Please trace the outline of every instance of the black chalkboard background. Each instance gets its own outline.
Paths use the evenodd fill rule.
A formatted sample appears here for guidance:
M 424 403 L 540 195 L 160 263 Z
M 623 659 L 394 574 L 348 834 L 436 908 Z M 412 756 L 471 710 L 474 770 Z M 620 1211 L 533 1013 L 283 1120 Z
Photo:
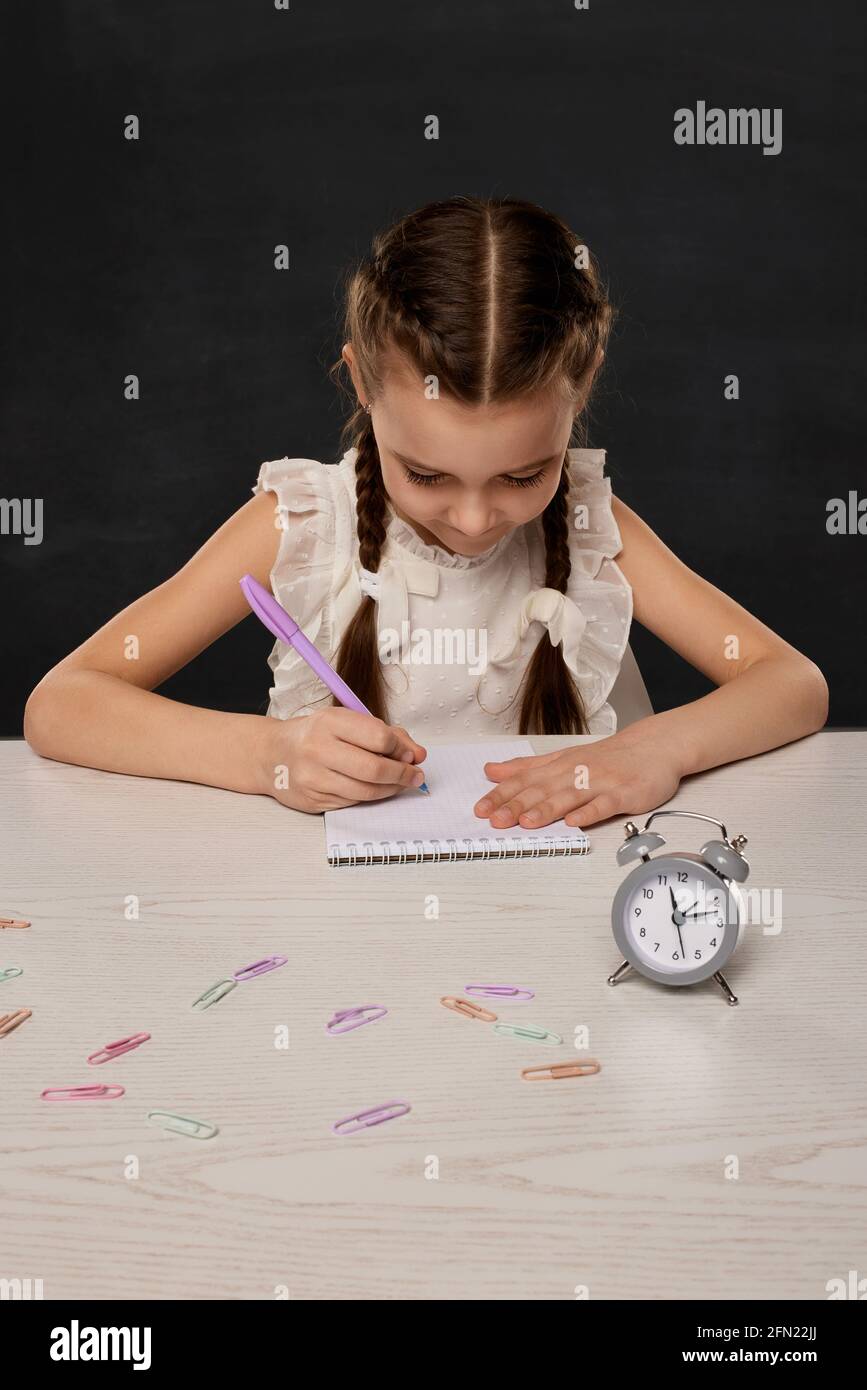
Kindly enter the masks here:
M 0 684 L 0 734 L 20 736 L 24 699 L 43 672 L 121 607 L 170 575 L 249 494 L 261 461 L 284 455 L 336 459 L 342 408 L 324 370 L 338 353 L 338 283 L 347 261 L 365 253 L 372 231 L 430 199 L 463 193 L 525 196 L 560 213 L 594 249 L 621 313 L 595 404 L 590 445 L 606 448 L 613 487 L 685 561 L 819 663 L 831 684 L 831 725 L 865 724 L 865 536 L 827 534 L 826 502 L 867 486 L 864 446 L 862 15 L 856 0 L 731 0 L 713 5 L 687 0 L 595 0 L 582 12 L 567 0 L 291 2 L 284 12 L 268 0 L 31 3 L 4 6 L 5 352 L 0 496 L 44 498 L 45 538 L 38 547 L 1 535 L 3 680 Z M 270 637 L 250 618 L 162 688 L 177 698 L 238 711 L 266 707 Z M 676 108 L 707 105 L 782 108 L 782 153 L 764 156 L 760 146 L 679 147 L 672 138 Z M 709 683 L 637 624 L 630 639 L 658 711 L 704 694 Z M 125 374 L 141 377 L 141 401 L 123 400 Z M 290 246 L 290 271 L 272 268 L 276 244 Z M 122 138 L 127 113 L 141 119 L 139 142 Z M 739 375 L 740 401 L 723 399 L 726 374 Z M 440 140 L 424 139 L 424 117 L 439 115 Z

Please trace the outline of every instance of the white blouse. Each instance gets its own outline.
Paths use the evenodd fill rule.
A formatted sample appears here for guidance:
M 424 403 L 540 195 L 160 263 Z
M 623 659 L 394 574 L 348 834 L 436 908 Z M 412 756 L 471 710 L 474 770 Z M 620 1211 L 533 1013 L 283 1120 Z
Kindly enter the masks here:
M 275 493 L 275 524 L 282 532 L 271 580 L 273 594 L 332 665 L 341 639 L 366 591 L 376 599 L 380 650 L 390 723 L 406 727 L 423 745 L 428 735 L 463 741 L 518 732 L 521 699 L 512 700 L 545 628 L 562 652 L 582 695 L 590 734 L 615 733 L 617 716 L 608 701 L 629 637 L 632 614 L 632 590 L 614 559 L 623 546 L 612 510 L 610 480 L 604 477 L 604 449 L 568 449 L 571 570 L 566 595 L 545 586 L 545 543 L 540 516 L 513 529 L 486 551 L 468 558 L 424 542 L 386 500 L 386 538 L 376 576 L 361 569 L 356 528 L 354 447 L 335 465 L 299 457 L 262 463 L 253 492 Z M 284 719 L 327 707 L 332 696 L 293 647 L 278 640 L 268 660 L 274 677 L 268 714 Z

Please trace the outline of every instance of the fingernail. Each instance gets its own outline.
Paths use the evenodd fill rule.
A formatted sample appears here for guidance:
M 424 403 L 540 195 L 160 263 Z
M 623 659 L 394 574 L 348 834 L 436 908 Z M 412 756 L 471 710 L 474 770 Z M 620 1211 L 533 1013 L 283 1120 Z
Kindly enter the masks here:
M 410 750 L 405 750 L 401 755 L 401 760 L 405 762 L 410 762 L 414 761 L 414 753 Z
M 423 771 L 419 769 L 414 775 L 412 781 L 414 785 L 420 785 L 425 780 Z
M 534 810 L 525 813 L 525 819 L 532 820 L 538 820 L 541 816 L 541 812 Z
M 478 803 L 477 810 L 481 813 L 485 813 L 491 808 L 491 801 L 486 798 Z

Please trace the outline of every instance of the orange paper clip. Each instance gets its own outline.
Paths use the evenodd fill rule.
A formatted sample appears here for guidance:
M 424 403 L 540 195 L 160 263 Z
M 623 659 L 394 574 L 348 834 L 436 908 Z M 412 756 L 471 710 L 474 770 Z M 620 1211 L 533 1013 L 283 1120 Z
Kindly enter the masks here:
M 29 928 L 31 925 L 30 921 L 19 919 L 0 917 L 0 929 L 11 928 Z
M 0 1014 L 0 1037 L 4 1036 L 12 1031 L 32 1015 L 32 1010 L 23 1008 L 7 1014 Z
M 486 1022 L 496 1022 L 497 1015 L 485 1009 L 481 1005 L 469 1000 L 449 996 L 440 998 L 440 1003 L 446 1007 L 467 1017 Z
M 572 1077 L 578 1077 L 598 1073 L 601 1069 L 601 1064 L 595 1059 L 589 1058 L 582 1061 L 572 1061 L 555 1064 L 542 1065 L 523 1069 L 520 1074 L 523 1079 L 530 1081 L 565 1079 Z

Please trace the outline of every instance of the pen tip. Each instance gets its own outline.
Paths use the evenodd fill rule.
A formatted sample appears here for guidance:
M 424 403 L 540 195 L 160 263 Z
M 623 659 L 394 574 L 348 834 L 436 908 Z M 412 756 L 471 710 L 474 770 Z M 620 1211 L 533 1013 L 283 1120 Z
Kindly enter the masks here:
M 419 791 L 425 794 L 429 795 L 430 793 L 429 789 L 425 781 L 419 785 Z

